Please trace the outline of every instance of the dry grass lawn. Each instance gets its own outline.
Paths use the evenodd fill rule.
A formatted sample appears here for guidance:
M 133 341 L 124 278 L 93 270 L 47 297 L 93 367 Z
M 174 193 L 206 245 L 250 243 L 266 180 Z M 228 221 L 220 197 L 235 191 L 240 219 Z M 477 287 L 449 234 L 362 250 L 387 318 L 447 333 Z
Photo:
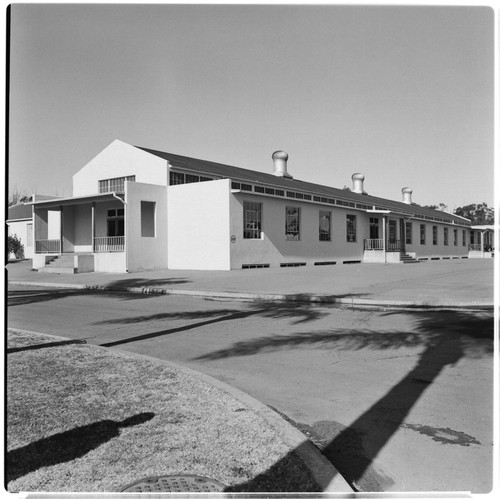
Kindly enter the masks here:
M 82 344 L 63 344 L 56 338 L 9 330 L 7 360 L 7 487 L 9 491 L 84 492 L 114 492 L 146 476 L 182 474 L 207 476 L 231 486 L 226 490 L 264 492 L 306 492 L 319 491 L 314 480 L 301 461 L 284 443 L 279 433 L 245 406 L 214 387 L 164 364 L 106 349 Z

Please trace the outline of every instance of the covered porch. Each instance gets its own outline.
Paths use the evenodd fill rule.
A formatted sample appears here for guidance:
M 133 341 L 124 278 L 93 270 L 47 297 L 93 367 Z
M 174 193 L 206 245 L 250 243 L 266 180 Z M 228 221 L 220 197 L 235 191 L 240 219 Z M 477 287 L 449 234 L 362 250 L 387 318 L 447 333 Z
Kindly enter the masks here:
M 406 224 L 407 219 L 400 215 L 395 214 L 391 217 L 392 212 L 388 210 L 375 210 L 367 210 L 369 217 L 369 238 L 363 240 L 364 260 L 365 263 L 399 263 L 408 260 L 415 261 L 405 254 Z
M 477 226 L 472 226 L 470 234 L 470 243 L 468 248 L 469 254 L 468 253 L 469 258 L 492 258 L 494 255 L 494 225 L 479 225 Z
M 43 272 L 90 272 L 95 271 L 126 272 L 126 240 L 125 229 L 126 207 L 124 196 L 113 193 L 71 198 L 58 198 L 34 203 L 34 227 L 35 251 L 33 261 L 33 268 Z

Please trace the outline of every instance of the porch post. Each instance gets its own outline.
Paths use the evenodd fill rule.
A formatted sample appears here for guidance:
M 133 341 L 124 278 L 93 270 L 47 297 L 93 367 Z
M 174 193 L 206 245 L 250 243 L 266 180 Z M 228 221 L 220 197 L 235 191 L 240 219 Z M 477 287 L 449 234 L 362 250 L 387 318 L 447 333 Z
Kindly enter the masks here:
M 63 206 L 61 205 L 59 206 L 60 220 L 60 252 L 62 255 L 63 251 Z
M 485 231 L 481 231 L 480 234 L 481 251 L 482 255 L 484 252 L 484 237 Z
M 383 215 L 382 234 L 383 246 L 384 262 L 386 262 L 386 217 L 387 216 Z
M 95 250 L 95 209 L 96 203 L 92 201 L 91 208 L 91 225 L 92 245 L 92 251 L 94 254 Z

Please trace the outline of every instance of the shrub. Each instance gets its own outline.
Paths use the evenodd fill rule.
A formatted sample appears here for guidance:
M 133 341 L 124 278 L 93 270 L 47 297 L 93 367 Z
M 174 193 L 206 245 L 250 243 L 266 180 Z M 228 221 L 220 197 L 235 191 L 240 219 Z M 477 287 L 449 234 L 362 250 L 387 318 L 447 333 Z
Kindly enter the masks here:
M 12 252 L 15 255 L 16 259 L 24 259 L 24 247 L 19 238 L 15 235 L 11 236 L 9 234 L 8 239 L 8 249 L 7 253 L 9 256 Z

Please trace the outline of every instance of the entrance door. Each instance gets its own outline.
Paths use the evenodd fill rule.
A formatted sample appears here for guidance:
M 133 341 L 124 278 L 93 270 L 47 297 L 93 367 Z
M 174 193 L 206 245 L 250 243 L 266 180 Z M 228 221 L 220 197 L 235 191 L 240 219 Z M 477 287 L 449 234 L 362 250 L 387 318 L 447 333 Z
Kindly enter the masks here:
M 395 220 L 389 220 L 388 235 L 388 245 L 387 249 L 390 251 L 393 251 L 397 249 L 397 221 Z
M 379 239 L 379 218 L 375 217 L 370 217 L 370 239 Z
M 400 219 L 400 248 L 403 252 L 405 250 L 406 238 L 406 230 L 405 223 L 404 219 Z

